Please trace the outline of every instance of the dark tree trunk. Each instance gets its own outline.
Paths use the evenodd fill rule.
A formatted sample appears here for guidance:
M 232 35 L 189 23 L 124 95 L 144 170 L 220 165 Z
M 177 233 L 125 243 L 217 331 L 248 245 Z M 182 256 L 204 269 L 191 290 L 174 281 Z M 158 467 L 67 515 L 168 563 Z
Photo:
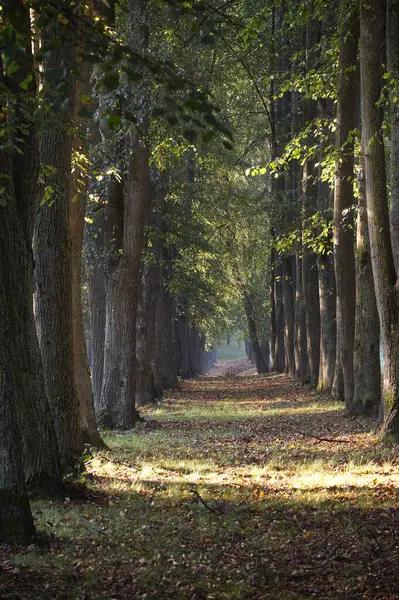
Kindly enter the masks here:
M 361 155 L 361 168 L 358 186 L 357 232 L 356 253 L 356 308 L 354 354 L 354 411 L 359 413 L 377 417 L 381 398 L 380 332 L 371 262 L 367 212 L 367 204 L 364 174 L 364 154 L 362 148 Z
M 271 316 L 271 369 L 276 371 L 276 339 L 277 335 L 276 322 L 276 309 L 275 286 L 275 268 L 276 252 L 274 248 L 272 248 L 270 262 L 271 260 L 271 269 L 270 292 Z
M 104 358 L 104 367 L 103 384 L 100 402 L 103 422 L 114 428 L 129 429 L 140 419 L 135 406 L 136 380 L 136 337 L 137 309 L 141 280 L 141 258 L 144 242 L 144 231 L 150 205 L 151 189 L 149 166 L 149 149 L 145 140 L 132 130 L 128 140 L 130 151 L 127 179 L 124 194 L 122 252 L 108 280 L 106 338 Z M 129 22 L 131 43 L 137 53 L 143 53 L 148 45 L 148 14 L 145 0 L 129 0 Z M 141 98 L 144 131 L 148 130 L 147 101 L 147 91 Z
M 169 290 L 169 283 L 171 275 L 171 267 L 167 251 L 164 250 L 164 260 L 160 270 L 161 286 L 156 306 L 156 331 L 155 335 L 156 347 L 156 357 L 157 371 L 159 379 L 158 385 L 163 390 L 172 388 L 177 383 L 177 363 L 175 333 L 175 304 L 172 296 Z
M 251 350 L 251 355 L 250 360 L 254 360 L 258 374 L 263 374 L 268 372 L 268 366 L 264 356 L 263 357 L 261 346 L 258 335 L 254 307 L 250 294 L 245 289 L 243 293 L 244 299 L 244 306 L 247 319 Z
M 190 329 L 188 315 L 188 304 L 186 298 L 180 296 L 177 303 L 176 334 L 176 339 L 178 363 L 178 374 L 185 379 L 191 378 L 193 374 L 191 370 L 190 357 Z
M 320 314 L 317 267 L 316 257 L 313 251 L 308 247 L 303 238 L 302 251 L 302 285 L 306 322 L 307 347 L 310 381 L 313 386 L 317 387 L 320 359 Z M 313 157 L 308 157 L 304 162 L 302 177 L 302 235 L 305 228 L 311 227 L 308 220 L 317 210 L 317 173 Z M 306 38 L 306 56 L 307 70 L 314 67 L 315 46 L 319 38 L 318 24 L 311 20 L 307 25 Z M 305 123 L 310 125 L 317 115 L 317 106 L 314 99 L 310 98 L 305 101 Z
M 112 174 L 108 183 L 106 211 L 105 217 L 104 240 L 105 301 L 105 319 L 102 375 L 101 380 L 101 391 L 96 403 L 96 409 L 99 421 L 102 426 L 108 428 L 115 427 L 117 415 L 114 411 L 119 403 L 120 399 L 121 376 L 120 365 L 122 348 L 121 343 L 123 330 L 121 322 L 122 316 L 121 298 L 118 292 L 118 268 L 123 250 L 124 185 L 122 180 L 117 180 Z M 99 312 L 98 317 L 100 327 L 103 313 Z M 98 331 L 99 344 L 101 344 L 101 331 Z M 102 307 L 100 303 L 98 311 L 102 311 Z
M 104 447 L 105 445 L 97 429 L 97 424 L 95 415 L 91 375 L 89 365 L 83 316 L 82 293 L 82 274 L 83 264 L 82 255 L 88 188 L 88 178 L 84 170 L 80 172 L 78 164 L 74 168 L 74 176 L 72 181 L 69 214 L 69 223 L 71 238 L 72 288 L 73 355 L 74 363 L 75 384 L 79 400 L 81 418 L 80 423 L 82 440 L 91 446 Z M 73 152 L 85 153 L 80 131 L 83 127 L 79 117 L 79 112 L 83 106 L 80 99 L 84 94 L 89 96 L 91 91 L 90 82 L 90 69 L 87 61 L 83 61 L 80 69 L 76 86 L 76 95 L 74 121 L 76 132 L 73 141 Z
M 337 322 L 336 331 L 337 340 L 336 343 L 336 355 L 335 364 L 333 385 L 332 390 L 332 397 L 337 400 L 344 401 L 344 384 L 342 366 L 342 356 L 340 338 L 340 332 L 342 328 L 341 322 L 341 318 L 340 307 L 337 302 L 336 307 L 336 324 Z
M 283 259 L 282 265 L 283 273 L 284 301 L 284 336 L 285 358 L 286 371 L 292 376 L 295 376 L 295 362 L 294 339 L 294 300 L 295 280 L 294 257 L 288 257 Z
M 75 60 L 75 43 L 76 23 L 72 20 L 65 24 L 54 18 L 44 34 L 46 40 L 60 38 L 60 43 L 46 63 L 45 70 L 56 69 L 62 67 L 67 67 L 66 83 L 68 92 L 68 110 L 63 114 L 64 123 L 47 128 L 41 139 L 41 162 L 55 170 L 47 177 L 46 184 L 54 188 L 54 203 L 47 203 L 40 207 L 36 223 L 34 244 L 35 272 L 35 296 L 37 323 L 47 391 L 49 398 L 63 466 L 70 466 L 83 449 L 84 441 L 82 434 L 79 399 L 76 388 L 74 373 L 73 324 L 72 311 L 72 261 L 70 227 L 71 167 L 72 139 L 68 131 L 74 112 L 75 86 L 71 73 L 72 64 Z M 62 2 L 57 0 L 57 5 L 62 10 Z
M 86 264 L 88 284 L 88 294 L 91 324 L 91 359 L 92 385 L 94 404 L 96 412 L 99 412 L 100 406 L 100 398 L 103 379 L 106 314 L 106 298 L 104 258 L 104 246 L 103 231 L 98 231 L 93 238 L 90 234 L 85 235 L 87 239 L 86 244 Z
M 143 268 L 141 292 L 138 310 L 136 351 L 137 363 L 136 404 L 140 406 L 151 404 L 162 398 L 162 389 L 159 384 L 159 377 L 157 372 L 156 351 L 156 323 L 157 299 L 160 295 L 162 286 L 161 275 L 161 260 L 160 219 L 161 215 L 159 197 L 153 209 L 151 245 L 148 249 L 150 256 Z
M 298 250 L 295 257 L 296 277 L 295 305 L 294 322 L 294 348 L 295 356 L 296 376 L 302 379 L 306 379 L 308 372 L 307 340 L 306 331 L 306 317 L 305 313 L 302 289 L 302 259 Z
M 29 9 L 19 0 L 3 2 L 3 19 L 5 23 L 19 14 L 19 34 L 24 37 L 25 51 L 21 51 L 14 57 L 21 67 L 6 81 L 15 101 L 15 116 L 21 128 L 16 142 L 18 149 L 12 155 L 8 152 L 0 153 L 0 171 L 8 185 L 3 192 L 5 196 L 0 217 L 0 255 L 3 267 L 2 279 L 11 300 L 7 304 L 8 320 L 11 330 L 12 343 L 7 351 L 12 361 L 11 369 L 17 402 L 16 407 L 22 441 L 22 450 L 25 480 L 45 494 L 62 495 L 62 485 L 57 444 L 45 389 L 43 371 L 33 314 L 33 263 L 31 246 L 34 220 L 38 198 L 38 183 L 39 161 L 36 133 L 32 123 L 31 112 L 35 110 L 37 89 L 31 47 L 31 35 Z M 7 132 L 6 114 L 0 109 L 0 126 L 5 125 Z M 30 76 L 31 80 L 26 90 L 19 85 Z M 0 58 L 0 83 L 4 85 L 2 64 Z M 15 45 L 20 47 L 22 36 Z
M 28 542 L 35 532 L 33 521 L 28 498 L 24 488 L 23 457 L 21 442 L 21 433 L 18 428 L 17 407 L 17 387 L 14 382 L 12 368 L 12 361 L 9 351 L 13 343 L 13 336 L 9 327 L 7 308 L 13 301 L 5 287 L 5 272 L 9 266 L 2 263 L 0 254 L 0 452 L 1 456 L 0 467 L 0 543 L 23 543 Z
M 320 326 L 321 330 L 320 359 L 319 377 L 317 390 L 325 392 L 331 392 L 333 385 L 335 368 L 336 352 L 336 297 L 335 284 L 334 263 L 332 255 L 326 254 L 318 258 L 319 297 L 320 299 Z
M 274 367 L 277 372 L 284 372 L 285 368 L 285 356 L 284 333 L 285 320 L 284 319 L 284 283 L 283 276 L 282 257 L 276 257 L 275 272 L 275 309 L 276 331 L 275 363 Z
M 356 127 L 356 105 L 358 76 L 356 71 L 359 26 L 358 9 L 353 5 L 351 14 L 347 16 L 346 1 L 341 0 L 340 53 L 338 90 L 336 147 L 340 157 L 336 163 L 335 191 L 334 196 L 334 249 L 337 301 L 340 318 L 337 323 L 339 329 L 338 340 L 340 345 L 339 352 L 343 376 L 346 410 L 350 415 L 353 411 L 354 380 L 353 371 L 353 354 L 355 315 L 355 274 L 353 220 L 354 192 L 353 186 L 354 168 L 353 142 L 349 135 Z
M 362 142 L 365 153 L 365 171 L 368 223 L 371 253 L 371 259 L 381 331 L 384 361 L 383 388 L 383 404 L 384 430 L 388 436 L 399 440 L 399 298 L 394 257 L 391 244 L 387 194 L 384 145 L 382 128 L 383 122 L 382 110 L 378 103 L 381 93 L 381 63 L 380 50 L 384 45 L 385 4 L 384 0 L 369 0 L 361 5 L 360 50 L 361 88 Z
M 387 26 L 386 36 L 387 50 L 387 69 L 394 84 L 391 94 L 391 153 L 390 176 L 390 218 L 391 240 L 396 272 L 399 273 L 399 104 L 397 92 L 397 84 L 399 76 L 399 0 L 387 0 L 387 18 L 386 22 Z

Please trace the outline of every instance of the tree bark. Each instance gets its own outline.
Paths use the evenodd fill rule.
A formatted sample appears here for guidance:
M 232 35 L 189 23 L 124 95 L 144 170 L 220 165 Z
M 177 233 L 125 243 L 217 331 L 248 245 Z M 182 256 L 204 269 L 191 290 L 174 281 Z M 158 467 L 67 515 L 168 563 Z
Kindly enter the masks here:
M 320 312 L 317 267 L 316 257 L 312 250 L 308 248 L 303 238 L 302 249 L 302 287 L 306 320 L 307 350 L 309 367 L 310 383 L 315 387 L 317 386 L 320 360 Z M 303 166 L 302 181 L 302 237 L 305 228 L 310 226 L 308 220 L 317 210 L 317 184 L 316 180 L 317 174 L 313 157 L 307 157 Z M 318 24 L 311 20 L 307 25 L 306 36 L 306 55 L 307 71 L 314 66 L 314 59 L 312 55 L 315 51 L 315 45 L 319 38 Z M 310 98 L 305 101 L 305 122 L 308 126 L 317 117 L 317 106 L 314 99 Z
M 295 356 L 296 376 L 302 379 L 306 378 L 308 374 L 307 336 L 306 335 L 306 318 L 303 299 L 302 286 L 302 258 L 298 249 L 295 256 L 296 280 L 294 318 L 294 348 Z
M 33 66 L 29 11 L 20 0 L 3 2 L 3 17 L 5 21 L 18 13 L 21 30 L 25 36 L 25 50 L 16 57 L 21 67 L 7 81 L 16 102 L 15 115 L 21 127 L 18 148 L 13 154 L 5 152 L 0 155 L 0 171 L 8 182 L 10 189 L 5 188 L 6 202 L 1 211 L 0 228 L 0 254 L 4 265 L 3 278 L 11 300 L 8 304 L 9 320 L 13 342 L 9 350 L 12 362 L 14 384 L 17 388 L 17 411 L 21 433 L 25 481 L 43 493 L 57 496 L 62 495 L 62 483 L 60 471 L 58 450 L 46 392 L 41 358 L 33 315 L 33 278 L 32 233 L 37 202 L 38 174 L 39 169 L 37 137 L 30 115 L 34 109 L 37 90 Z M 30 76 L 31 81 L 26 92 L 21 88 L 20 83 Z M 0 81 L 4 84 L 2 63 L 0 58 Z M 5 121 L 5 114 L 0 110 Z
M 72 139 L 67 129 L 73 119 L 76 85 L 70 70 L 76 58 L 75 38 L 76 24 L 72 19 L 66 24 L 54 18 L 44 33 L 45 40 L 57 38 L 61 39 L 57 49 L 52 51 L 45 65 L 45 71 L 65 67 L 67 71 L 66 78 L 68 107 L 62 115 L 63 123 L 49 124 L 41 139 L 41 162 L 52 169 L 45 183 L 54 189 L 53 201 L 40 207 L 36 222 L 34 243 L 36 316 L 47 391 L 49 398 L 59 446 L 62 466 L 71 466 L 84 447 L 81 424 L 80 406 L 75 382 L 73 336 L 72 299 L 72 260 L 70 226 L 71 169 Z M 61 0 L 56 0 L 61 12 L 63 7 Z M 56 83 L 51 83 L 50 95 L 54 90 Z
M 187 299 L 183 296 L 179 296 L 177 304 L 176 335 L 176 339 L 178 362 L 178 374 L 185 379 L 191 378 L 193 375 L 191 369 L 189 352 L 190 344 L 189 326 L 188 315 L 188 306 Z
M 384 430 L 387 436 L 399 441 L 399 298 L 396 271 L 390 236 L 390 230 L 387 195 L 384 145 L 382 128 L 383 118 L 381 107 L 377 105 L 381 92 L 381 71 L 380 50 L 384 42 L 385 4 L 383 0 L 369 0 L 361 4 L 360 33 L 361 97 L 362 131 L 362 141 L 365 152 L 365 172 L 368 220 L 371 254 L 371 259 L 381 331 L 384 361 L 383 384 L 383 404 Z
M 349 17 L 345 12 L 347 2 L 341 0 L 340 51 L 338 90 L 336 147 L 339 154 L 336 167 L 334 202 L 334 245 L 335 271 L 338 309 L 341 317 L 337 324 L 340 329 L 338 336 L 343 377 L 346 410 L 350 415 L 353 411 L 354 380 L 353 371 L 353 354 L 355 315 L 355 274 L 353 220 L 354 192 L 353 186 L 354 168 L 353 141 L 349 136 L 356 126 L 357 68 L 357 56 L 359 24 L 357 7 L 353 7 Z
M 284 286 L 283 273 L 282 258 L 277 256 L 276 255 L 275 272 L 275 311 L 276 333 L 275 360 L 274 369 L 279 372 L 284 372 L 285 368 L 285 348 L 284 341 L 285 343 L 284 334 L 285 323 L 284 306 Z
M 82 274 L 83 264 L 82 255 L 88 188 L 88 178 L 84 171 L 80 173 L 80 166 L 78 162 L 74 167 L 74 175 L 72 180 L 69 213 L 69 223 L 71 239 L 72 289 L 72 320 L 74 372 L 76 389 L 79 398 L 81 435 L 85 443 L 98 447 L 106 447 L 98 431 L 94 407 L 91 375 L 89 366 L 84 325 L 82 299 Z M 83 94 L 90 95 L 90 70 L 88 62 L 84 61 L 81 66 L 76 87 L 76 100 L 74 104 L 75 113 L 74 117 L 75 125 L 77 131 L 73 140 L 73 152 L 84 154 L 80 131 L 83 126 L 79 118 L 79 112 L 82 107 L 81 98 Z
M 270 273 L 271 271 L 270 280 L 270 293 L 271 315 L 271 369 L 276 371 L 276 339 L 277 335 L 276 322 L 276 309 L 275 286 L 275 278 L 276 276 L 275 271 L 276 251 L 272 247 L 270 260 L 271 264 Z
M 160 202 L 158 197 L 152 210 L 153 214 L 152 225 L 151 245 L 148 249 L 149 256 L 143 270 L 141 292 L 138 308 L 136 353 L 137 363 L 136 404 L 140 406 L 151 404 L 162 398 L 162 389 L 159 385 L 159 377 L 157 372 L 156 353 L 156 323 L 157 299 L 161 292 L 161 267 L 160 262 L 161 258 L 160 225 Z
M 332 255 L 327 254 L 319 257 L 318 262 L 319 293 L 320 303 L 320 325 L 321 333 L 319 378 L 317 387 L 318 391 L 331 392 L 333 385 L 335 368 L 336 352 L 336 292 L 335 287 L 334 264 Z
M 386 36 L 387 56 L 387 69 L 393 81 L 396 85 L 391 93 L 391 153 L 390 176 L 390 220 L 391 240 L 395 266 L 397 273 L 399 270 L 399 102 L 397 96 L 397 86 L 399 78 L 399 39 L 398 35 L 399 27 L 399 0 L 387 0 Z
M 141 273 L 141 258 L 144 242 L 144 230 L 150 205 L 151 191 L 149 168 L 149 149 L 145 140 L 140 138 L 136 131 L 131 131 L 128 141 L 131 152 L 124 194 L 122 252 L 117 261 L 117 265 L 112 271 L 107 292 L 107 318 L 103 384 L 100 401 L 103 417 L 111 428 L 130 429 L 140 418 L 135 406 L 136 380 L 136 331 L 138 298 L 140 293 Z M 131 43 L 137 53 L 143 54 L 148 44 L 148 17 L 145 0 L 129 0 L 129 23 L 131 34 Z M 143 130 L 148 131 L 148 99 L 145 91 L 141 99 L 143 107 Z
M 264 374 L 268 372 L 268 366 L 264 356 L 263 357 L 261 346 L 258 335 L 253 303 L 250 295 L 245 289 L 243 293 L 244 299 L 244 306 L 247 319 L 250 343 L 252 357 L 249 360 L 254 360 L 258 374 Z
M 175 332 L 175 303 L 169 289 L 169 283 L 171 276 L 171 266 L 167 249 L 163 248 L 162 253 L 163 259 L 160 268 L 161 286 L 156 305 L 156 334 L 155 332 L 156 345 L 155 349 L 156 355 L 157 373 L 159 378 L 158 385 L 163 390 L 172 388 L 177 382 L 177 362 Z
M 86 236 L 86 264 L 88 284 L 88 294 L 91 324 L 91 350 L 92 358 L 91 362 L 92 380 L 92 387 L 95 411 L 98 413 L 100 409 L 100 397 L 103 380 L 106 314 L 106 276 L 104 264 L 104 235 L 102 230 L 96 232 L 94 239 L 89 232 Z
M 17 407 L 17 387 L 14 382 L 11 357 L 9 350 L 13 343 L 13 338 L 8 321 L 7 308 L 14 299 L 7 293 L 4 276 L 8 266 L 3 264 L 2 255 L 0 255 L 0 452 L 1 456 L 0 467 L 0 543 L 25 543 L 29 541 L 35 532 L 29 501 L 25 490 L 22 457 L 21 433 L 18 428 Z M 0 211 L 4 211 L 3 206 Z
M 283 258 L 282 266 L 283 274 L 284 300 L 284 323 L 285 321 L 284 332 L 285 362 L 286 370 L 291 376 L 295 376 L 295 362 L 294 339 L 294 294 L 295 284 L 294 261 L 294 257 L 290 257 Z
M 356 308 L 354 354 L 354 410 L 358 413 L 377 417 L 381 398 L 380 334 L 380 330 L 371 263 L 369 234 L 368 230 L 367 205 L 364 172 L 364 152 L 361 148 L 361 167 L 358 185 L 357 232 L 356 251 Z

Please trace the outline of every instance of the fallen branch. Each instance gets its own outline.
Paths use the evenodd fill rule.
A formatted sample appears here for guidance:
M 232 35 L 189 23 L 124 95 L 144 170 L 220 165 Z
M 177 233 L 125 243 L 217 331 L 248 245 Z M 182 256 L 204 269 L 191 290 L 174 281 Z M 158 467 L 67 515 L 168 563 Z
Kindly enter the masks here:
M 190 492 L 195 495 L 196 495 L 199 500 L 206 509 L 211 512 L 220 516 L 218 511 L 215 510 L 206 503 L 203 499 L 199 493 L 196 489 L 190 489 Z
M 341 439 L 337 438 L 330 438 L 322 437 L 312 434 L 304 432 L 301 432 L 303 431 L 291 428 L 289 429 L 294 433 L 296 433 L 305 437 L 309 437 L 318 440 L 319 442 L 340 443 L 348 443 L 348 440 Z

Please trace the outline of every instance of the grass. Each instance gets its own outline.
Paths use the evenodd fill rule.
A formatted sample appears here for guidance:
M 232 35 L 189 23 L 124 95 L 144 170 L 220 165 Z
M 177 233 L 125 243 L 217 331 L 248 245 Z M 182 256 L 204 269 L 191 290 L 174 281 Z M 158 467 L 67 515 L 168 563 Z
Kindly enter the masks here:
M 230 345 L 222 345 L 217 347 L 217 353 L 219 361 L 226 361 L 238 359 L 246 359 L 247 357 L 245 349 L 245 345 L 243 341 L 239 344 L 234 340 L 232 340 Z
M 392 600 L 399 597 L 399 576 L 397 568 L 399 556 L 399 455 L 395 445 L 382 445 L 371 431 L 371 422 L 365 419 L 347 420 L 340 405 L 303 387 L 283 375 L 204 378 L 184 383 L 181 390 L 169 395 L 160 406 L 145 411 L 146 422 L 125 435 L 105 434 L 110 450 L 92 456 L 80 483 L 71 486 L 68 499 L 64 503 L 32 502 L 38 530 L 50 537 L 27 548 L 2 548 L 0 555 L 0 597 L 15 600 L 29 598 L 81 600 L 143 599 L 232 600 L 261 599 L 299 600 L 312 598 Z

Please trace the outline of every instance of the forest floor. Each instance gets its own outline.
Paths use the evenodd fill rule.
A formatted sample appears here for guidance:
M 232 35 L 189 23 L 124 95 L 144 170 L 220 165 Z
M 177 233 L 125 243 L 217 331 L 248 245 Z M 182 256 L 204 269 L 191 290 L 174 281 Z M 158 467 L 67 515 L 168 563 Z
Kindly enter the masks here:
M 94 600 L 153 600 L 172 599 L 205 600 L 278 599 L 282 600 L 329 599 L 399 600 L 399 448 L 380 444 L 366 419 L 346 419 L 342 406 L 283 375 L 256 376 L 246 361 L 218 364 L 209 376 L 183 382 L 179 389 L 167 394 L 163 404 L 144 411 L 146 420 L 135 432 L 122 435 L 105 434 L 110 450 L 88 457 L 81 482 L 69 485 L 69 496 L 64 503 L 32 502 L 36 523 L 43 538 L 27 547 L 0 547 L 0 598 L 7 600 L 43 599 Z

